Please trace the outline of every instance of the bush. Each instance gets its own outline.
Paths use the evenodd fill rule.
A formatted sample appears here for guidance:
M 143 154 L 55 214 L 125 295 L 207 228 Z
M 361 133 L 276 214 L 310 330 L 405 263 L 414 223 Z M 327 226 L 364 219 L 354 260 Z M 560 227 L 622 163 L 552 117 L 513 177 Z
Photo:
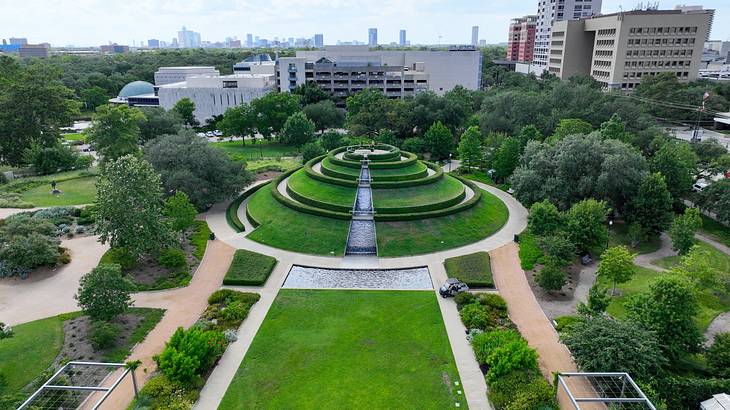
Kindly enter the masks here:
M 116 325 L 102 321 L 94 321 L 91 326 L 89 337 L 94 350 L 98 351 L 104 349 L 114 346 L 115 342 L 119 335 L 119 329 Z
M 323 148 L 328 151 L 332 150 L 339 147 L 343 145 L 343 136 L 338 132 L 334 130 L 328 130 L 323 133 L 320 138 L 320 142 Z
M 57 172 L 69 170 L 75 166 L 78 158 L 76 151 L 61 144 L 56 144 L 55 146 L 47 147 L 43 147 L 35 145 L 26 152 L 26 161 L 31 164 L 36 172 L 43 175 L 51 174 Z
M 100 263 L 112 264 L 116 264 L 120 265 L 123 270 L 127 270 L 133 268 L 137 264 L 137 260 L 134 255 L 125 248 L 121 247 L 111 248 L 102 256 Z
M 714 342 L 707 352 L 707 363 L 709 368 L 715 376 L 725 378 L 730 378 L 730 333 L 720 333 L 715 336 Z
M 315 143 L 307 143 L 302 146 L 301 150 L 304 163 L 312 159 L 322 155 L 326 152 L 324 149 Z
M 465 306 L 477 301 L 476 297 L 473 293 L 467 292 L 458 293 L 454 298 L 458 310 L 460 310 Z
M 130 294 L 134 286 L 127 278 L 122 275 L 120 266 L 112 264 L 100 264 L 81 278 L 79 287 L 75 297 L 83 311 L 94 320 L 110 320 L 123 313 L 131 306 L 132 302 Z
M 94 157 L 90 155 L 82 155 L 77 158 L 75 162 L 75 168 L 78 169 L 87 169 L 91 167 L 93 163 L 94 159 Z
M 210 368 L 224 352 L 227 343 L 222 332 L 216 331 L 204 331 L 196 328 L 192 328 L 186 331 L 179 327 L 160 355 L 154 357 L 160 371 L 167 376 L 170 380 L 182 383 L 191 383 L 195 377 L 199 376 Z
M 172 381 L 163 375 L 159 375 L 150 379 L 140 391 L 137 401 L 137 408 L 141 408 L 185 410 L 190 409 L 197 400 L 199 396 L 198 390 L 192 389 L 188 389 L 180 383 Z
M 163 266 L 172 269 L 186 267 L 187 265 L 187 260 L 185 252 L 181 249 L 177 248 L 168 248 L 161 251 L 157 259 L 158 263 Z
M 476 335 L 472 340 L 472 344 L 477 360 L 481 364 L 486 364 L 489 368 L 487 375 L 487 382 L 492 382 L 516 370 L 530 370 L 537 369 L 537 354 L 535 350 L 529 347 L 526 341 L 521 337 L 519 333 L 513 330 L 507 330 L 500 329 Z
M 545 265 L 535 277 L 536 281 L 540 287 L 548 291 L 556 291 L 562 289 L 566 282 L 566 274 L 557 263 L 552 261 Z
M 227 321 L 243 321 L 247 316 L 250 309 L 250 305 L 247 305 L 239 301 L 234 301 L 226 306 L 221 312 L 222 318 Z
M 95 218 L 93 213 L 94 211 L 94 205 L 90 205 L 80 209 L 80 213 L 76 222 L 80 225 L 91 225 L 95 223 Z
M 496 409 L 522 409 L 526 410 L 545 409 L 557 409 L 554 396 L 555 396 L 552 386 L 536 371 L 514 371 L 490 383 L 488 393 L 489 399 Z
M 472 303 L 463 307 L 460 311 L 460 316 L 463 323 L 467 329 L 476 329 L 485 330 L 492 325 L 490 318 L 485 309 L 481 304 L 476 303 Z
M 560 316 L 555 319 L 556 325 L 556 331 L 561 332 L 570 330 L 573 326 L 580 322 L 583 319 L 579 316 L 565 315 L 567 316 Z
M 7 338 L 9 338 L 13 336 L 13 331 L 11 327 L 2 322 L 0 322 L 0 340 Z

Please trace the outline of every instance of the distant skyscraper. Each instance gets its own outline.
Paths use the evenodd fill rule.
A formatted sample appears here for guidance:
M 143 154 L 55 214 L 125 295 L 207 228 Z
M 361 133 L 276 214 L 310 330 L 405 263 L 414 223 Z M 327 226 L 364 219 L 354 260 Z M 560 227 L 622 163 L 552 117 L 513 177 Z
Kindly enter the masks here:
M 323 35 L 324 34 L 315 34 L 314 37 L 314 47 L 318 48 L 322 48 L 324 46 Z
M 405 46 L 406 44 L 406 30 L 402 29 L 401 28 L 399 35 L 399 45 L 401 46 Z
M 151 48 L 159 48 L 160 46 L 160 41 L 157 39 L 149 39 L 147 42 L 148 47 Z
M 28 42 L 27 38 L 16 38 L 10 37 L 9 40 L 10 45 L 26 45 L 29 43 Z
M 178 42 L 180 48 L 197 48 L 201 47 L 201 38 L 200 33 L 193 31 L 187 30 L 185 26 L 183 26 L 181 31 L 178 32 Z
M 251 48 L 253 47 L 253 36 L 251 33 L 247 33 L 249 34 L 246 34 L 246 47 Z
M 474 26 L 472 27 L 471 40 L 471 45 L 476 46 L 478 45 L 478 36 L 479 28 L 478 26 Z
M 369 28 L 368 31 L 368 45 L 371 47 L 376 47 L 378 44 L 378 37 L 377 28 Z

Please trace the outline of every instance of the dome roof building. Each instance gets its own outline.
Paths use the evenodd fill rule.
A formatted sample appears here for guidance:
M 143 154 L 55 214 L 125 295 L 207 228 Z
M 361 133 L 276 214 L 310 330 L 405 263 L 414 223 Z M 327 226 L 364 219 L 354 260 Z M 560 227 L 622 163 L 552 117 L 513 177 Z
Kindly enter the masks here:
M 117 97 L 109 100 L 110 103 L 119 104 L 127 104 L 131 106 L 158 106 L 159 102 L 154 85 L 145 81 L 134 81 L 125 85 L 120 91 Z

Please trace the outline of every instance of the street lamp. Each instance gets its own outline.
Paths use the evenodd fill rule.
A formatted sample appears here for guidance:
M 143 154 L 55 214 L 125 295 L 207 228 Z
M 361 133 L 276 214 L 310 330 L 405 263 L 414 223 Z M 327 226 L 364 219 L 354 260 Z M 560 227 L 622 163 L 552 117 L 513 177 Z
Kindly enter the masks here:
M 608 232 L 609 230 L 607 237 L 606 248 L 607 250 L 609 246 L 609 242 L 611 231 L 610 231 L 613 224 L 613 219 L 609 219 L 608 224 Z
M 449 153 L 449 159 L 448 172 L 451 172 L 451 163 L 452 153 Z

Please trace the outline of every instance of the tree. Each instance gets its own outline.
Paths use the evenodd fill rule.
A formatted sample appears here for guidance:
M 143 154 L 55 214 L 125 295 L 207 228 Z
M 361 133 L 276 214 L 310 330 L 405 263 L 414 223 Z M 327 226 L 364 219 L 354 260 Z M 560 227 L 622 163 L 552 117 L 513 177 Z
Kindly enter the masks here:
M 424 140 L 426 144 L 428 152 L 430 152 L 432 159 L 441 160 L 448 158 L 452 149 L 453 141 L 453 137 L 450 130 L 441 122 L 435 122 L 424 135 Z
M 711 265 L 711 257 L 710 253 L 696 245 L 691 248 L 687 254 L 681 257 L 680 263 L 670 271 L 685 279 L 699 291 L 703 289 L 714 289 L 720 286 L 720 272 Z M 723 272 L 724 279 L 727 280 L 728 272 Z
M 691 353 L 699 351 L 702 337 L 694 322 L 699 306 L 693 289 L 686 281 L 676 276 L 664 276 L 654 281 L 647 292 L 637 295 L 625 304 L 629 318 L 636 321 L 648 330 L 655 332 L 659 340 L 663 342 L 661 347 L 665 355 L 671 360 L 675 360 L 688 352 Z
M 630 321 L 621 321 L 601 316 L 594 316 L 585 318 L 567 329 L 560 337 L 562 342 L 568 347 L 581 371 L 588 372 L 627 372 L 636 380 L 640 382 L 647 382 L 661 373 L 662 367 L 668 363 L 662 353 L 660 339 L 655 334 Z
M 672 199 L 663 175 L 659 173 L 648 174 L 642 182 L 637 195 L 630 201 L 628 209 L 629 213 L 628 216 L 629 220 L 638 223 L 649 236 L 656 236 L 669 227 L 672 222 L 673 213 L 672 204 Z
M 173 106 L 172 110 L 176 112 L 183 120 L 184 124 L 189 127 L 194 127 L 198 125 L 198 122 L 195 117 L 194 112 L 196 108 L 194 102 L 189 98 L 182 98 Z
M 717 220 L 725 224 L 730 224 L 730 179 L 722 179 L 711 184 L 700 192 L 697 196 L 697 205 L 702 209 L 715 213 Z
M 549 139 L 551 142 L 555 142 L 565 138 L 566 137 L 572 135 L 586 135 L 592 132 L 593 128 L 591 124 L 581 119 L 573 118 L 569 118 L 565 119 L 561 119 L 558 126 L 553 134 Z
M 255 137 L 256 131 L 256 116 L 253 107 L 247 103 L 243 103 L 243 104 L 231 107 L 226 110 L 219 124 L 221 130 L 225 136 L 241 136 L 243 146 L 246 142 L 246 137 Z
M 86 109 L 89 110 L 94 110 L 98 107 L 107 103 L 109 98 L 108 93 L 102 88 L 97 86 L 93 86 L 85 89 L 80 92 L 80 97 L 83 102 Z
M 597 274 L 606 278 L 613 283 L 611 295 L 615 295 L 616 284 L 628 282 L 632 277 L 635 271 L 633 261 L 636 255 L 631 253 L 625 246 L 621 245 L 608 248 L 602 255 L 598 265 Z
M 518 139 L 511 137 L 504 140 L 497 151 L 494 157 L 493 166 L 496 172 L 497 180 L 504 181 L 510 176 L 518 166 L 520 154 L 520 143 Z
M 548 200 L 546 199 L 541 202 L 535 202 L 530 208 L 528 219 L 528 227 L 531 233 L 541 236 L 548 235 L 556 232 L 561 229 L 564 223 L 564 217 L 557 208 L 557 207 Z
M 533 125 L 527 125 L 522 128 L 518 136 L 522 150 L 526 146 L 528 142 L 533 141 L 537 141 L 539 142 L 544 140 L 544 137 L 537 127 Z
M 345 116 L 343 112 L 335 106 L 334 102 L 329 100 L 322 101 L 304 106 L 303 111 L 307 118 L 311 119 L 314 123 L 317 130 L 322 131 L 328 128 L 338 128 L 343 126 Z
M 562 267 L 570 265 L 575 255 L 575 245 L 572 243 L 567 234 L 560 232 L 556 232 L 556 233 L 540 238 L 540 246 L 545 253 L 547 261 L 548 261 Z
M 202 211 L 212 204 L 222 201 L 238 193 L 253 181 L 253 176 L 246 170 L 245 166 L 232 160 L 222 151 L 208 144 L 204 138 L 199 137 L 193 132 L 188 130 L 176 135 L 163 136 L 151 141 L 144 146 L 144 157 L 161 176 L 164 192 L 171 194 L 177 191 L 181 191 L 188 195 L 190 201 L 197 209 Z
M 170 229 L 162 217 L 162 189 L 160 177 L 148 162 L 128 154 L 107 164 L 97 183 L 96 205 L 94 211 L 97 232 L 102 243 L 110 242 L 111 247 L 121 247 L 126 249 L 135 257 L 147 252 L 155 251 L 171 243 Z
M 673 222 L 669 233 L 672 240 L 672 249 L 676 251 L 681 255 L 687 254 L 694 245 L 695 241 L 694 236 L 696 232 L 702 225 L 702 220 L 698 208 L 686 208 L 684 214 L 676 217 Z
M 93 116 L 91 126 L 87 131 L 89 141 L 96 151 L 100 153 L 104 162 L 113 161 L 125 155 L 137 153 L 139 148 L 140 132 L 139 123 L 145 119 L 144 115 L 139 109 L 123 105 L 104 105 L 97 108 L 96 112 Z
M 398 141 L 395 135 L 391 130 L 387 129 L 380 129 L 374 138 L 376 142 L 384 144 L 394 145 L 394 146 L 398 145 Z
M 140 142 L 144 143 L 157 137 L 162 135 L 175 134 L 181 131 L 183 127 L 183 120 L 177 112 L 173 110 L 167 111 L 163 108 L 159 107 L 139 107 L 140 111 L 144 114 L 144 118 L 139 122 L 140 136 Z
M 608 121 L 602 123 L 600 127 L 600 132 L 603 138 L 607 138 L 619 140 L 625 142 L 630 142 L 631 135 L 627 132 L 626 133 L 625 125 L 618 114 L 614 113 Z
M 337 148 L 343 145 L 343 135 L 338 132 L 334 130 L 328 130 L 323 133 L 320 137 L 320 143 L 325 150 L 329 151 L 333 149 Z
M 170 227 L 175 231 L 180 232 L 184 232 L 195 224 L 195 218 L 197 214 L 196 208 L 190 203 L 188 195 L 181 191 L 176 191 L 174 195 L 168 198 L 165 202 L 163 213 L 166 218 L 170 221 Z
M 21 64 L 20 60 L 7 56 L 0 56 L 0 161 L 14 166 L 22 165 L 25 151 L 32 145 L 53 146 L 60 136 L 60 128 L 67 126 L 79 112 L 79 103 L 75 100 L 73 91 L 65 86 L 60 79 L 62 71 L 39 60 Z
M 459 157 L 461 161 L 462 166 L 466 168 L 469 173 L 472 168 L 476 168 L 481 165 L 483 158 L 483 152 L 481 144 L 482 138 L 478 126 L 470 127 L 462 134 L 458 148 Z
M 281 132 L 280 139 L 282 143 L 299 147 L 309 142 L 314 138 L 315 124 L 302 112 L 297 112 L 288 118 Z
M 588 296 L 587 302 L 579 302 L 577 309 L 578 313 L 584 316 L 590 316 L 588 317 L 604 315 L 611 301 L 611 295 L 609 295 L 607 289 L 601 286 L 597 282 L 590 288 Z
M 70 170 L 76 165 L 79 155 L 73 148 L 57 143 L 53 146 L 43 147 L 34 143 L 28 151 L 26 151 L 25 158 L 26 162 L 32 165 L 35 171 L 43 175 Z
M 101 264 L 82 277 L 75 298 L 84 313 L 94 320 L 110 321 L 117 316 L 126 312 L 132 305 L 131 292 L 135 286 L 126 278 L 122 274 L 120 265 L 114 264 Z
M 544 289 L 548 291 L 554 291 L 562 289 L 566 282 L 566 274 L 557 263 L 552 262 L 548 262 L 535 277 L 537 284 Z
M 281 131 L 289 117 L 300 110 L 299 96 L 295 94 L 284 92 L 272 92 L 251 102 L 256 121 L 256 127 L 259 133 L 267 139 Z
M 323 148 L 318 145 L 318 144 L 309 142 L 303 145 L 301 149 L 303 160 L 305 163 L 308 161 L 325 153 Z
M 605 244 L 608 233 L 606 223 L 608 212 L 605 202 L 592 199 L 587 199 L 577 203 L 570 208 L 566 215 L 567 223 L 567 231 L 571 240 L 579 251 L 586 252 L 591 248 L 600 244 Z
M 652 172 L 659 172 L 665 177 L 667 186 L 672 196 L 675 201 L 680 201 L 684 195 L 689 192 L 694 181 L 694 175 L 697 170 L 697 159 L 695 154 L 687 144 L 679 143 L 667 142 L 657 151 L 651 161 L 651 166 Z
M 314 81 L 310 80 L 295 87 L 290 93 L 300 96 L 300 101 L 303 106 L 314 104 L 324 101 L 331 101 L 330 94 L 321 87 Z
M 722 333 L 715 335 L 714 342 L 708 350 L 706 355 L 708 367 L 714 376 L 721 378 L 730 378 L 730 333 Z

